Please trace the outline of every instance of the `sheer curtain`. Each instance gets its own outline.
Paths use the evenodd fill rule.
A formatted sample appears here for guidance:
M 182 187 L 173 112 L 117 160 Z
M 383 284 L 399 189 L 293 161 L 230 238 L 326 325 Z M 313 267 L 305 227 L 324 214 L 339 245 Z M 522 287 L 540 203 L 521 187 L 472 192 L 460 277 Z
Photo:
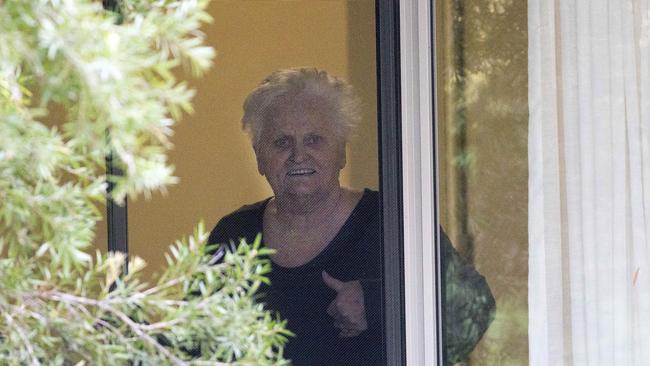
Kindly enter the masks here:
M 529 339 L 530 365 L 648 365 L 650 361 L 650 41 L 649 0 L 530 0 L 528 8 L 529 54 Z

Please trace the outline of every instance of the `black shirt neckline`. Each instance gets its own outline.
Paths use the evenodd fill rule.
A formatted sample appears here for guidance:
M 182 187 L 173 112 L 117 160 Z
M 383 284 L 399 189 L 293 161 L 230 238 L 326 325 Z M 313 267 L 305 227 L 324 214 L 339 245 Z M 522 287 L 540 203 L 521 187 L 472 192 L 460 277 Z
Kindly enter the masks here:
M 324 249 L 309 261 L 301 265 L 293 267 L 288 267 L 277 264 L 271 260 L 273 271 L 280 272 L 286 272 L 306 270 L 315 267 L 322 267 L 322 264 L 326 263 L 331 255 L 338 252 L 340 246 L 350 242 L 350 236 L 361 233 L 357 230 L 351 230 L 357 225 L 360 218 L 359 212 L 364 212 L 367 205 L 372 204 L 371 195 L 372 191 L 368 188 L 364 188 L 363 195 L 342 226 L 334 237 Z M 268 204 L 273 197 L 270 197 L 263 201 L 257 214 L 257 220 L 258 232 L 262 233 L 262 245 L 264 245 L 263 224 L 264 213 Z

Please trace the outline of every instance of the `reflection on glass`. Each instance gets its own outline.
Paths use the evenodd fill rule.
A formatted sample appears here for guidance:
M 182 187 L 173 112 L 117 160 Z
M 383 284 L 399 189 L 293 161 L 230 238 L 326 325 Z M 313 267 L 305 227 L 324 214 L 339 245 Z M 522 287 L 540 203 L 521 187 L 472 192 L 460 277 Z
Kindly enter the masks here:
M 346 143 L 352 127 L 359 119 L 360 103 L 349 85 L 323 71 L 311 68 L 277 70 L 268 77 L 246 98 L 242 123 L 249 136 L 256 158 L 258 171 L 268 182 L 273 192 L 273 196 L 253 204 L 244 206 L 220 220 L 210 235 L 209 243 L 224 244 L 214 255 L 221 258 L 230 246 L 236 246 L 241 237 L 251 243 L 260 232 L 264 247 L 272 249 L 270 283 L 260 289 L 260 301 L 287 321 L 287 328 L 295 334 L 286 345 L 283 355 L 295 365 L 380 365 L 382 356 L 381 344 L 380 225 L 378 192 L 367 189 L 358 192 L 341 186 L 339 176 L 346 163 Z
M 438 118 L 441 224 L 465 263 L 472 264 L 486 279 L 496 300 L 496 317 L 473 351 L 467 348 L 454 351 L 454 335 L 448 330 L 460 322 L 467 327 L 457 332 L 471 332 L 482 328 L 475 319 L 468 318 L 451 297 L 457 289 L 450 275 L 446 274 L 446 351 L 449 364 L 460 362 L 473 365 L 522 365 L 528 363 L 527 325 L 527 118 L 527 10 L 525 1 L 501 0 L 442 1 L 436 1 L 438 100 Z M 458 259 L 443 252 L 443 260 L 448 266 Z

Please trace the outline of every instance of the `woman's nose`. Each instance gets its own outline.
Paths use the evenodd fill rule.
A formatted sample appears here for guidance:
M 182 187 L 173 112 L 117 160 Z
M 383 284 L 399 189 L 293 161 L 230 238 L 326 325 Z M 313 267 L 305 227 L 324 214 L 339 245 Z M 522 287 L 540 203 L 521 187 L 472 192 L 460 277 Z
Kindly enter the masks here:
M 299 163 L 305 160 L 306 158 L 306 154 L 305 147 L 300 144 L 295 144 L 292 149 L 292 153 L 291 158 L 292 161 Z

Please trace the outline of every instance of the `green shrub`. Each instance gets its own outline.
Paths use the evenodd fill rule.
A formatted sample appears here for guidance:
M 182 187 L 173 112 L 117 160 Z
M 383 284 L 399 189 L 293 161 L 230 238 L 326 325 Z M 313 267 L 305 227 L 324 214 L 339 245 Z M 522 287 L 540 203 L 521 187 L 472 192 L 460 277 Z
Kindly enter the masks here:
M 204 0 L 126 0 L 119 2 L 118 14 L 103 9 L 101 2 L 86 0 L 0 0 L 0 365 L 81 365 L 218 364 L 223 361 L 257 365 L 284 364 L 281 353 L 287 334 L 283 324 L 253 301 L 253 294 L 271 267 L 258 243 L 241 244 L 237 253 L 230 253 L 222 264 L 214 265 L 206 255 L 205 232 L 200 223 L 194 235 L 171 246 L 166 270 L 149 284 L 141 278 L 142 259 L 131 258 L 128 275 L 122 275 L 124 254 L 88 255 L 100 215 L 97 207 L 104 205 L 107 182 L 113 182 L 112 198 L 121 203 L 123 198 L 162 189 L 174 181 L 166 156 L 173 125 L 183 112 L 191 112 L 192 90 L 174 77 L 173 68 L 183 65 L 197 77 L 210 66 L 215 51 L 204 45 L 200 25 L 210 20 Z M 121 176 L 106 176 L 105 160 L 108 153 L 125 174 Z M 54 128 L 42 123 L 53 106 L 65 112 Z

